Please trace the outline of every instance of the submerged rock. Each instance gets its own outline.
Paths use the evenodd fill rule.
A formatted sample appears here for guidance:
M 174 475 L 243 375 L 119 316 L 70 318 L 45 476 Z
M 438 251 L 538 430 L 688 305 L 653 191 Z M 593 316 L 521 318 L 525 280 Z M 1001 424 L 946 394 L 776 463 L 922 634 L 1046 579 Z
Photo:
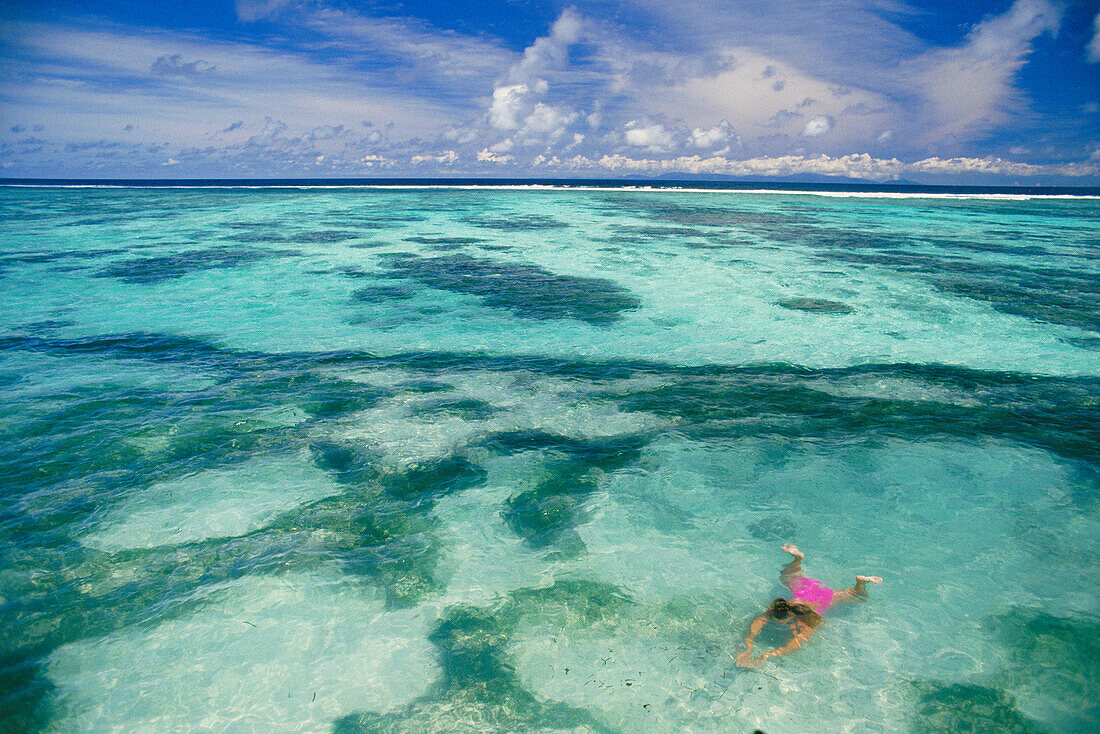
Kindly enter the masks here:
M 827 299 L 809 298 L 789 298 L 777 302 L 776 305 L 792 310 L 816 313 L 837 314 L 844 314 L 853 313 L 856 309 L 844 303 Z
M 640 307 L 640 300 L 626 289 L 611 280 L 559 274 L 534 265 L 456 255 L 433 257 L 419 257 L 409 252 L 388 257 L 389 276 L 397 278 L 407 278 L 432 288 L 480 297 L 486 306 L 507 309 L 519 317 L 544 320 L 573 318 L 595 325 L 607 325 L 621 318 L 622 313 Z

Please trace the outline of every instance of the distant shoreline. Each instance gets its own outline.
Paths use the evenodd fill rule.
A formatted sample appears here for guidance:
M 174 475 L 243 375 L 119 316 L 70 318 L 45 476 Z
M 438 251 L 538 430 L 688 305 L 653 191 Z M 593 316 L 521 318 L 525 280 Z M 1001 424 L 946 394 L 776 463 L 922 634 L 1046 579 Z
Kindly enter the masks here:
M 224 178 L 160 179 L 0 178 L 0 187 L 64 188 L 253 189 L 285 188 L 322 189 L 368 188 L 375 189 L 424 189 L 439 188 L 462 189 L 659 191 L 805 194 L 881 198 L 975 198 L 1004 199 L 1033 198 L 1100 198 L 1100 187 L 1044 186 L 975 186 L 837 182 L 778 182 L 654 179 L 511 179 L 489 178 L 276 178 L 232 179 Z

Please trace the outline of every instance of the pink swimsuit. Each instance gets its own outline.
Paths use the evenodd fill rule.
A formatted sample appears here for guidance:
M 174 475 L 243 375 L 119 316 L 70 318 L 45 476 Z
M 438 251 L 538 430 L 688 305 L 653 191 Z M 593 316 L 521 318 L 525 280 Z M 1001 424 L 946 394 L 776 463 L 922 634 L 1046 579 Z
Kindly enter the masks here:
M 801 576 L 792 583 L 792 602 L 800 602 L 813 606 L 818 614 L 822 613 L 833 603 L 834 591 L 815 579 Z

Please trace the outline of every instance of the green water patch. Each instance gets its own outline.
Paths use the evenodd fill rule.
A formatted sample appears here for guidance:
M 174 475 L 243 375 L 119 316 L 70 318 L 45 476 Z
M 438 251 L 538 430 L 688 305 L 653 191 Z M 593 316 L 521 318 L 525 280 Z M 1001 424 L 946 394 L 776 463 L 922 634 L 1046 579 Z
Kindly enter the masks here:
M 829 314 L 847 314 L 854 313 L 855 309 L 846 303 L 820 298 L 799 297 L 779 300 L 776 305 L 787 309 L 810 313 Z
M 276 225 L 257 224 L 237 227 L 240 231 L 222 238 L 226 240 L 248 244 L 258 243 L 313 244 L 334 244 L 356 239 L 360 236 L 360 232 L 345 230 L 307 230 L 287 232 Z
M 943 366 L 881 365 L 834 370 L 789 370 L 766 368 L 766 372 L 716 370 L 714 374 L 682 375 L 676 382 L 623 395 L 621 406 L 625 410 L 639 410 L 680 421 L 677 430 L 697 439 L 727 439 L 755 435 L 842 440 L 894 437 L 911 438 L 949 437 L 970 440 L 995 437 L 1042 448 L 1073 460 L 1100 461 L 1100 435 L 1096 419 L 1100 411 L 1100 383 L 1095 378 L 1038 380 L 1022 375 L 983 372 Z M 959 400 L 896 398 L 837 394 L 836 387 L 846 376 L 899 377 L 925 389 L 942 388 L 960 396 Z M 960 399 L 972 395 L 981 396 L 978 405 Z
M 339 561 L 346 572 L 371 579 L 385 591 L 388 608 L 405 608 L 422 600 L 427 594 L 441 592 L 445 579 L 439 569 L 440 545 L 434 534 L 436 523 L 430 512 L 437 501 L 444 496 L 482 485 L 486 478 L 486 470 L 465 457 L 456 455 L 408 466 L 399 472 L 382 470 L 375 455 L 357 443 L 314 442 L 312 447 L 315 463 L 348 489 L 346 494 L 316 503 L 298 513 L 290 513 L 272 529 L 323 531 L 331 538 L 326 542 L 325 554 Z
M 534 450 L 551 451 L 547 474 L 539 480 L 533 488 L 520 492 L 508 498 L 501 513 L 507 525 L 532 548 L 550 550 L 555 557 L 575 557 L 586 549 L 575 528 L 587 521 L 585 504 L 599 486 L 599 480 L 603 473 L 617 470 L 638 462 L 647 439 L 635 436 L 619 436 L 602 439 L 577 440 L 539 432 L 517 432 L 490 437 L 485 445 L 505 453 Z
M 476 245 L 488 242 L 490 241 L 479 237 L 441 236 L 413 236 L 404 238 L 404 242 L 434 246 L 455 246 Z
M 90 515 L 99 502 L 156 481 L 167 481 L 198 470 L 236 464 L 252 456 L 306 446 L 302 425 L 370 408 L 391 391 L 317 372 L 288 372 L 258 360 L 245 371 L 226 370 L 227 364 L 211 364 L 211 347 L 201 348 L 198 341 L 176 340 L 175 345 L 201 362 L 208 379 L 189 389 L 176 385 L 130 385 L 123 380 L 75 387 L 12 406 L 2 432 L 8 437 L 0 451 L 0 463 L 7 479 L 8 498 L 27 498 L 6 507 L 17 514 L 19 527 L 33 527 L 37 522 L 60 523 L 63 512 L 75 522 Z M 150 342 L 109 340 L 96 345 L 110 353 L 140 354 Z M 87 342 L 73 343 L 78 351 L 89 347 Z M 77 360 L 92 360 L 92 355 L 77 353 Z
M 919 239 L 908 236 L 830 230 L 818 228 L 808 231 L 789 231 L 779 238 L 805 244 L 815 249 L 823 259 L 883 267 L 916 274 L 944 293 L 984 301 L 1000 312 L 1052 323 L 1063 324 L 1096 332 L 1100 330 L 1100 280 L 1092 272 L 1065 267 L 1037 266 L 1032 261 L 1007 264 L 989 260 L 988 254 L 1021 257 L 1033 254 L 1022 245 L 1003 242 L 984 243 L 937 239 Z M 1060 258 L 1065 264 L 1072 260 Z
M 244 246 L 219 246 L 204 249 L 188 250 L 162 256 L 137 258 L 120 261 L 96 271 L 98 277 L 113 278 L 127 283 L 142 284 L 154 284 L 183 277 L 193 273 L 209 270 L 242 268 L 267 260 L 297 256 L 302 254 L 297 250 Z
M 315 503 L 284 515 L 251 541 L 260 557 L 268 557 L 273 549 L 287 547 L 293 550 L 275 556 L 302 569 L 312 565 L 335 563 L 347 574 L 368 580 L 379 587 L 384 594 L 387 609 L 407 609 L 444 590 L 446 578 L 440 567 L 441 547 L 436 535 L 436 522 L 429 513 L 430 505 L 396 499 L 368 482 L 351 488 L 344 494 Z
M 428 220 L 426 215 L 413 212 L 403 212 L 396 209 L 392 211 L 382 210 L 371 211 L 367 210 L 359 210 L 341 215 L 337 221 L 339 226 L 359 226 L 369 229 L 391 229 L 400 228 L 406 225 L 420 223 Z
M 1062 324 L 1100 333 L 1100 279 L 1083 274 L 1065 273 L 1056 274 L 1026 269 L 996 269 L 995 268 L 961 268 L 967 275 L 937 275 L 928 279 L 936 287 L 951 294 L 984 301 L 1000 312 L 1048 322 Z
M 318 274 L 334 273 L 353 280 L 377 278 L 377 273 L 353 266 L 343 265 L 332 268 L 321 268 L 317 270 Z
M 382 248 L 391 246 L 386 242 L 373 241 L 369 242 L 358 242 L 347 244 L 346 247 L 356 249 L 362 249 L 369 250 Z
M 363 712 L 347 716 L 335 722 L 334 734 L 350 734 L 445 731 L 515 732 L 520 731 L 573 731 L 618 732 L 583 709 L 562 702 L 540 699 L 522 685 L 507 650 L 517 625 L 527 614 L 536 613 L 547 604 L 563 605 L 571 614 L 593 624 L 620 617 L 633 603 L 613 586 L 587 581 L 558 581 L 548 588 L 519 590 L 488 609 L 463 605 L 448 607 L 428 637 L 436 650 L 442 677 L 425 694 L 401 710 L 383 714 Z
M 765 541 L 780 541 L 788 538 L 797 537 L 798 524 L 794 518 L 786 514 L 773 514 L 761 518 L 748 525 L 749 534 L 754 538 Z
M 1100 731 L 1100 620 L 1092 617 L 1061 617 L 1042 610 L 1019 607 L 990 619 L 989 623 L 998 641 L 1010 652 L 1010 663 L 1001 676 L 1017 697 L 1030 707 L 1042 710 L 1044 721 L 1057 722 L 1059 731 L 1072 732 Z
M 479 215 L 466 217 L 460 220 L 465 224 L 486 229 L 509 231 L 542 231 L 569 228 L 569 224 L 549 216 L 537 214 L 512 214 L 507 216 L 493 217 Z
M 397 301 L 409 300 L 416 295 L 415 288 L 405 283 L 382 282 L 371 285 L 364 286 L 355 290 L 352 294 L 352 300 L 358 303 L 375 304 Z
M 203 339 L 160 334 L 139 333 L 72 339 L 54 339 L 31 335 L 0 337 L 0 350 L 73 355 L 100 355 L 233 373 L 280 370 L 289 375 L 331 368 L 393 367 L 419 371 L 425 379 L 457 369 L 507 373 L 514 370 L 596 381 L 646 376 L 663 379 L 659 386 L 645 386 L 612 395 L 624 410 L 649 412 L 683 422 L 683 429 L 696 438 L 762 435 L 849 437 L 864 431 L 866 436 L 1001 438 L 1039 447 L 1074 460 L 1100 461 L 1100 379 L 1088 377 L 1062 378 L 977 370 L 944 365 L 872 364 L 844 368 L 810 369 L 787 365 L 691 368 L 644 361 L 591 362 L 530 356 L 476 356 L 464 353 L 426 352 L 379 357 L 357 352 L 264 354 L 223 349 Z M 913 389 L 898 397 L 838 394 L 836 387 L 853 382 L 901 381 Z M 337 401 L 350 411 L 368 397 Z M 938 392 L 959 396 L 951 401 L 935 398 Z M 345 385 L 353 396 L 367 386 Z
M 50 718 L 52 701 L 56 690 L 45 674 L 44 666 L 40 659 L 22 652 L 14 655 L 0 653 L 0 731 L 14 733 L 43 731 Z
M 911 721 L 912 731 L 922 734 L 940 734 L 948 732 L 972 732 L 976 734 L 991 732 L 1007 734 L 1055 734 L 1020 712 L 1015 699 L 1004 691 L 975 684 L 947 683 L 932 681 L 915 681 L 910 684 L 915 700 L 914 717 Z
M 440 399 L 427 403 L 417 408 L 417 416 L 423 416 L 442 415 L 455 416 L 472 421 L 484 421 L 502 413 L 503 409 L 497 407 L 483 400 L 475 398 L 454 398 L 452 399 Z
M 478 465 L 461 456 L 452 456 L 441 460 L 414 465 L 399 475 L 389 478 L 385 485 L 385 490 L 389 496 L 409 504 L 413 507 L 420 507 L 450 493 L 459 491 L 485 483 L 486 471 Z
M 56 270 L 79 270 L 89 268 L 88 262 L 107 258 L 126 251 L 118 248 L 95 248 L 86 250 L 29 251 L 0 254 L 0 275 L 23 268 L 29 265 L 50 265 Z
M 678 226 L 636 225 L 617 225 L 610 229 L 616 236 L 631 239 L 661 240 L 666 239 L 673 239 L 685 237 L 706 237 L 707 233 L 697 228 Z
M 109 553 L 75 544 L 67 527 L 34 527 L 34 544 L 4 546 L 0 551 L 9 578 L 24 578 L 22 588 L 9 590 L 16 601 L 0 608 L 0 649 L 6 657 L 0 676 L 17 684 L 9 693 L 13 705 L 29 706 L 36 701 L 47 701 L 49 690 L 40 673 L 40 661 L 59 646 L 129 627 L 149 625 L 192 615 L 211 600 L 203 591 L 248 576 L 307 571 L 337 564 L 344 572 L 370 581 L 384 592 L 387 609 L 406 609 L 443 590 L 446 576 L 439 571 L 441 549 L 434 535 L 436 523 L 429 511 L 435 497 L 483 482 L 485 473 L 470 462 L 457 458 L 414 467 L 400 474 L 380 474 L 368 458 L 330 447 L 317 448 L 316 463 L 347 488 L 345 492 L 284 512 L 264 528 L 239 537 L 214 538 L 173 547 L 138 548 Z
M 641 307 L 641 300 L 611 280 L 559 274 L 534 265 L 478 258 L 466 255 L 422 257 L 411 254 L 396 254 L 384 260 L 390 277 L 408 278 L 429 287 L 478 297 L 486 306 L 505 309 L 520 317 L 540 320 L 575 319 L 598 326 L 608 326 L 621 319 L 624 313 Z
M 766 230 L 776 226 L 813 222 L 811 210 L 789 206 L 779 210 L 752 209 L 730 202 L 726 207 L 701 203 L 697 197 L 672 200 L 658 197 L 617 192 L 601 196 L 598 201 L 603 206 L 599 211 L 606 216 L 621 219 L 624 215 L 643 216 L 667 226 L 700 227 L 748 227 L 753 226 Z

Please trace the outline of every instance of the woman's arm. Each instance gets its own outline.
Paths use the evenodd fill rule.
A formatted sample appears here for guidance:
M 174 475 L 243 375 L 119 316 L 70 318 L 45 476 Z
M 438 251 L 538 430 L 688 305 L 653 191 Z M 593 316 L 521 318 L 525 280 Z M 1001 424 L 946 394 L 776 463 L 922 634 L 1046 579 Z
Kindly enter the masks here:
M 754 619 L 750 626 L 749 632 L 745 639 L 745 644 L 749 652 L 751 652 L 755 638 L 767 623 L 768 619 L 767 614 L 761 615 Z
M 756 668 L 768 659 L 782 656 L 798 650 L 813 634 L 815 630 L 807 625 L 799 624 L 788 643 L 783 646 L 765 653 L 755 658 L 751 657 L 751 645 L 748 652 L 738 656 L 736 663 L 742 667 Z
M 736 664 L 741 665 L 750 659 L 755 638 L 766 624 L 769 617 L 765 614 L 757 617 L 750 625 L 749 631 L 744 641 L 746 649 L 739 653 L 735 659 Z

